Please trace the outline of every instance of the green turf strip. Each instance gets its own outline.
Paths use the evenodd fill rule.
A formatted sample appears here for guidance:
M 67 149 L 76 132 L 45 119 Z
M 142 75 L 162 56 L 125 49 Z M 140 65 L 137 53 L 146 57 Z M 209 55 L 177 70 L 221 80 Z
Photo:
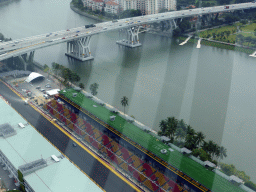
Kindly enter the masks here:
M 157 138 L 147 133 L 131 123 L 128 123 L 124 118 L 109 111 L 109 110 L 93 101 L 93 100 L 86 97 L 82 93 L 78 92 L 73 89 L 65 89 L 66 92 L 60 91 L 60 94 L 64 96 L 73 102 L 97 117 L 129 138 L 151 152 L 167 162 L 203 185 L 215 192 L 239 192 L 245 191 L 240 188 L 234 185 L 225 179 L 211 171 L 207 169 L 203 166 L 188 157 L 184 156 L 179 152 L 175 150 L 172 152 L 168 151 L 169 146 L 157 140 Z M 167 154 L 163 154 L 159 151 L 162 149 L 167 149 Z M 115 115 L 116 117 L 114 121 L 110 121 L 110 116 Z M 73 93 L 77 93 L 77 97 L 73 97 Z M 94 105 L 98 107 L 94 107 Z

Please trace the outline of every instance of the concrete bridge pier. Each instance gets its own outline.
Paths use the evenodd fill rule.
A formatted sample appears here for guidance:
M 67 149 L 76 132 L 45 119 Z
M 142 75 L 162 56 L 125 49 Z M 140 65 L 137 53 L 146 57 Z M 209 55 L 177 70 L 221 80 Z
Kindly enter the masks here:
M 169 22 L 172 30 L 176 29 L 177 27 L 176 21 L 173 19 L 172 18 Z
M 87 37 L 83 37 L 77 40 L 74 40 L 67 42 L 67 53 L 64 54 L 75 59 L 82 61 L 91 60 L 95 58 L 92 56 L 91 55 L 90 47 L 89 47 L 91 36 L 85 36 Z
M 129 28 L 128 27 L 127 34 L 127 39 L 123 39 L 123 40 L 116 41 L 117 44 L 133 48 L 136 47 L 143 45 L 139 42 L 139 28 L 140 30 L 141 26 L 134 26 Z
M 29 53 L 29 55 L 26 53 L 22 55 L 18 56 L 20 60 L 24 65 L 24 69 L 26 72 L 28 63 L 33 63 L 34 56 L 34 52 L 36 51 L 33 51 Z

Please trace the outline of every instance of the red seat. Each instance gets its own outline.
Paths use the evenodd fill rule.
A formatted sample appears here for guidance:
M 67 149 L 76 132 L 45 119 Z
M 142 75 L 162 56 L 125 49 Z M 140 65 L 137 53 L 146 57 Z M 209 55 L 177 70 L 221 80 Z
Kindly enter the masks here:
M 122 148 L 121 151 L 123 153 L 122 156 L 124 160 L 126 160 L 130 157 L 127 149 L 126 148 Z
M 109 139 L 108 136 L 104 135 L 102 137 L 102 142 L 104 146 L 105 144 L 105 146 L 109 143 Z

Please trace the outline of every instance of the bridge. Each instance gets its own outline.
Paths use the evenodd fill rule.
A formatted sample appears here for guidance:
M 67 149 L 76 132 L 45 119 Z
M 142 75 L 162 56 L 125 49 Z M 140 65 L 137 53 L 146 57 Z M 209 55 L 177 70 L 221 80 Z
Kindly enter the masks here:
M 139 31 L 140 27 L 144 24 L 148 24 L 156 22 L 164 21 L 169 22 L 172 30 L 177 27 L 176 23 L 177 19 L 181 19 L 186 17 L 201 16 L 199 17 L 205 16 L 209 18 L 213 17 L 215 13 L 225 12 L 248 9 L 256 7 L 256 3 L 250 2 L 251 3 L 232 4 L 227 6 L 219 6 L 203 8 L 199 8 L 155 14 L 135 17 L 100 23 L 90 26 L 89 25 L 87 29 L 85 26 L 81 27 L 64 30 L 40 35 L 0 43 L 0 61 L 4 60 L 9 58 L 18 56 L 23 61 L 26 67 L 26 62 L 33 59 L 35 50 L 46 47 L 62 43 L 67 43 L 67 51 L 66 55 L 79 60 L 82 61 L 93 59 L 90 49 L 90 40 L 92 36 L 101 33 L 114 30 L 127 29 L 127 38 L 116 42 L 116 43 L 125 46 L 132 47 L 137 47 L 141 45 L 139 41 Z M 27 53 L 31 53 L 28 56 Z

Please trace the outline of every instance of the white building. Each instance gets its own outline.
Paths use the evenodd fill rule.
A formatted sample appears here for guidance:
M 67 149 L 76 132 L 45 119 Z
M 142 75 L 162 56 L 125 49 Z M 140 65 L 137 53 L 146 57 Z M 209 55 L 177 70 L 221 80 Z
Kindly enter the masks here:
M 138 9 L 137 4 L 138 6 L 138 1 L 141 1 L 139 0 L 123 0 L 122 3 L 122 9 L 123 11 L 127 10 L 131 10 L 132 9 L 137 10 Z
M 102 0 L 93 0 L 92 3 L 92 7 L 91 5 L 92 11 L 93 11 L 97 10 L 102 11 L 104 7 L 104 1 Z
M 119 4 L 113 1 L 109 1 L 105 3 L 104 11 L 108 13 L 117 14 L 119 11 Z

